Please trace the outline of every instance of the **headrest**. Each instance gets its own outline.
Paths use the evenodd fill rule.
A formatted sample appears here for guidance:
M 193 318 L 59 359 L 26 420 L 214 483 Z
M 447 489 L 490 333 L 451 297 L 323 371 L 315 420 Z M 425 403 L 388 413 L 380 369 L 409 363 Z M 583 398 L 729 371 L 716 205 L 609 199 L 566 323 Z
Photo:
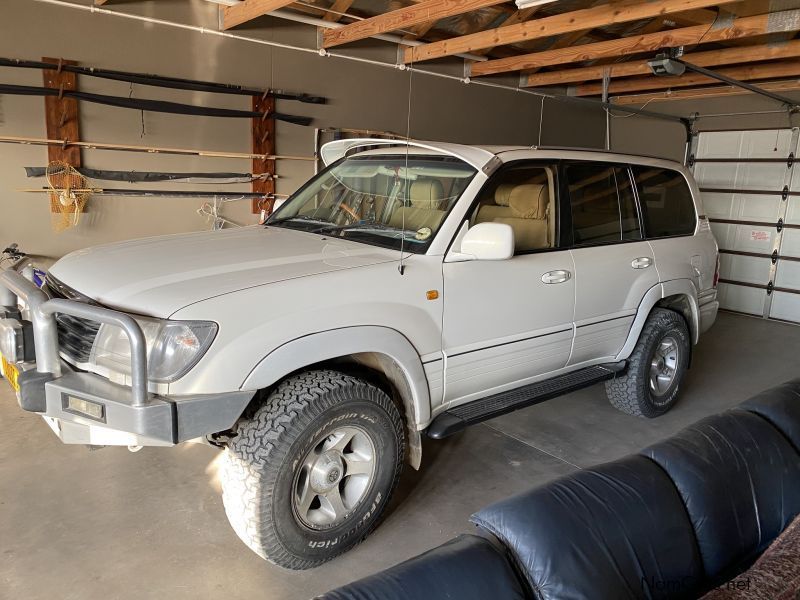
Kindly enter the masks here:
M 517 188 L 517 184 L 509 183 L 505 183 L 499 185 L 495 191 L 494 199 L 495 203 L 499 206 L 509 206 L 509 201 L 511 193 L 516 186 Z
M 511 191 L 508 204 L 515 216 L 519 218 L 536 219 L 545 219 L 547 216 L 547 209 L 549 201 L 549 196 L 547 185 L 541 184 L 522 184 L 514 187 Z
M 410 190 L 410 197 L 411 205 L 418 208 L 424 208 L 439 209 L 440 205 L 444 198 L 444 191 L 442 183 L 438 180 L 433 179 L 429 180 L 419 180 L 412 183 Z

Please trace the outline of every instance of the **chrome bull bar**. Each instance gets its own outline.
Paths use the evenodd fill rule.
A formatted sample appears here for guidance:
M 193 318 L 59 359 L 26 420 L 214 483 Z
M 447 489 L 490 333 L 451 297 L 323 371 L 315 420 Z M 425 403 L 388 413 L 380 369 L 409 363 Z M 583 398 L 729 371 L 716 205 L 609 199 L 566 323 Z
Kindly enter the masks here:
M 56 377 L 61 377 L 61 361 L 58 348 L 58 336 L 55 314 L 65 314 L 119 327 L 125 332 L 131 347 L 131 405 L 135 407 L 144 406 L 148 399 L 147 358 L 145 337 L 138 323 L 129 315 L 109 309 L 64 299 L 49 299 L 47 295 L 35 285 L 16 271 L 10 270 L 0 273 L 0 306 L 17 306 L 19 298 L 27 305 L 33 327 L 36 370 L 42 373 L 49 373 Z

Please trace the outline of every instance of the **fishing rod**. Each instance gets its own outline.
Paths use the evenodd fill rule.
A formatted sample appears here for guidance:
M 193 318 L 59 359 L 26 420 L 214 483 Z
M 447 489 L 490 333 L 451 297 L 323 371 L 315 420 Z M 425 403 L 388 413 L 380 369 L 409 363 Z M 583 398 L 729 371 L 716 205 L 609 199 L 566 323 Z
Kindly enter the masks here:
M 219 200 L 258 199 L 268 199 L 286 197 L 288 196 L 270 193 L 268 194 L 252 192 L 226 192 L 204 191 L 180 190 L 176 191 L 102 188 L 83 188 L 57 189 L 46 187 L 30 189 L 17 189 L 16 192 L 27 193 L 46 193 L 59 195 L 63 193 L 76 194 L 85 194 L 93 196 L 159 197 L 190 198 L 215 198 Z
M 269 118 L 304 126 L 310 125 L 314 119 L 309 117 L 299 116 L 275 112 L 266 112 L 209 107 L 166 101 L 105 95 L 63 89 L 5 84 L 0 84 L 0 94 L 35 96 L 52 96 L 72 98 L 81 101 L 131 109 L 174 114 L 201 116 L 235 118 Z
M 292 100 L 304 103 L 323 104 L 327 102 L 327 98 L 301 93 L 294 93 L 277 90 L 263 90 L 246 88 L 240 85 L 211 82 L 157 75 L 104 69 L 66 64 L 60 61 L 55 63 L 4 58 L 0 58 L 0 66 L 7 67 L 65 71 L 87 76 L 157 87 L 216 93 L 264 97 L 270 97 L 282 100 Z
M 98 142 L 74 141 L 63 139 L 52 139 L 10 136 L 0 136 L 0 143 L 6 143 L 26 145 L 59 146 L 64 148 L 72 146 L 93 150 L 100 150 L 134 152 L 154 154 L 161 154 L 240 159 L 285 160 L 307 161 L 312 162 L 316 160 L 314 156 L 281 155 L 246 153 L 162 147 L 155 147 L 135 145 L 126 145 Z
M 142 171 L 129 171 L 94 169 L 82 167 L 74 167 L 80 174 L 90 179 L 96 180 L 117 181 L 132 183 L 167 182 L 200 184 L 213 183 L 222 184 L 237 183 L 248 183 L 259 180 L 272 180 L 278 176 L 267 173 L 251 173 L 215 172 L 164 172 Z M 28 178 L 46 177 L 47 173 L 47 167 L 24 167 Z

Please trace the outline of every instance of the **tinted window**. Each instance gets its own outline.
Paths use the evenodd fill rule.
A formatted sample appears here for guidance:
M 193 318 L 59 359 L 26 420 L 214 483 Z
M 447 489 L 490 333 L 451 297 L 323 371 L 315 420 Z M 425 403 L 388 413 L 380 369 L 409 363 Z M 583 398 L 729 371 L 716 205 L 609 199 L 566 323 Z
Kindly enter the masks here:
M 690 189 L 684 177 L 678 172 L 664 169 L 634 166 L 633 170 L 642 208 L 645 233 L 650 238 L 693 234 L 696 224 L 696 215 Z
M 515 250 L 517 254 L 542 250 L 554 247 L 556 234 L 555 185 L 555 168 L 546 165 L 522 163 L 509 165 L 497 172 L 482 189 L 477 206 L 470 218 L 470 226 L 480 223 L 489 222 L 507 224 L 514 230 Z
M 566 172 L 571 204 L 574 244 L 583 245 L 641 239 L 636 205 L 627 169 L 601 164 L 568 165 Z

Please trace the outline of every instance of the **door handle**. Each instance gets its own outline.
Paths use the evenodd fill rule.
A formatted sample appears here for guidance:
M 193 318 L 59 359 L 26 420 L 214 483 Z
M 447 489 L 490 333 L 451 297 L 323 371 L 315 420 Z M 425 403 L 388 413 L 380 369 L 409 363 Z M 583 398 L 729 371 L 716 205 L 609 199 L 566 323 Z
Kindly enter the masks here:
M 635 259 L 631 263 L 631 267 L 635 269 L 644 269 L 649 267 L 652 263 L 652 259 L 649 257 L 640 257 Z
M 546 273 L 542 275 L 542 282 L 546 284 L 553 284 L 562 283 L 568 281 L 571 277 L 571 273 L 566 270 L 555 270 Z

